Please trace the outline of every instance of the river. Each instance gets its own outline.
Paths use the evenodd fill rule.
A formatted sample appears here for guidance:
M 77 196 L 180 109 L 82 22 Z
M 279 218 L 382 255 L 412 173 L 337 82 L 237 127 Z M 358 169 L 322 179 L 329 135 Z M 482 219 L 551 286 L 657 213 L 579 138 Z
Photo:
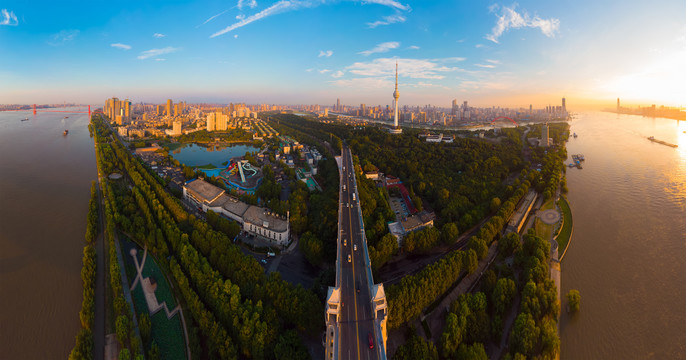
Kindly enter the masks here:
M 686 133 L 686 123 L 674 120 L 607 113 L 583 113 L 571 122 L 571 131 L 578 133 L 578 139 L 571 138 L 568 144 L 568 154 L 583 153 L 586 159 L 582 170 L 567 169 L 570 204 L 574 218 L 574 231 L 571 244 L 562 264 L 562 296 L 570 289 L 579 289 L 581 296 L 580 313 L 570 317 L 563 311 L 561 322 L 561 359 L 686 359 L 686 253 Z M 648 141 L 648 135 L 680 146 L 676 149 Z
M 91 181 L 96 179 L 96 169 L 93 142 L 89 137 L 87 126 L 89 120 L 87 114 L 41 113 L 35 116 L 28 112 L 0 112 L 0 215 L 0 359 L 66 359 L 75 342 L 75 336 L 80 327 L 78 313 L 81 307 L 82 291 L 80 273 Z M 66 137 L 61 133 L 67 128 L 70 132 Z M 19 121 L 28 116 L 30 121 Z

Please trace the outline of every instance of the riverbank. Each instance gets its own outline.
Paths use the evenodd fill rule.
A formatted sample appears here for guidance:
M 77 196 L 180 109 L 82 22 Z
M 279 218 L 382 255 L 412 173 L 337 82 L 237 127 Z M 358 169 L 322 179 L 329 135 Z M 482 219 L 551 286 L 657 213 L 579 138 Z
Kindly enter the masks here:
M 557 241 L 559 247 L 558 252 L 562 249 L 562 253 L 559 257 L 559 261 L 562 261 L 570 245 L 573 232 L 573 219 L 571 209 L 569 205 L 568 201 L 565 196 L 561 196 L 558 202 L 558 206 L 562 213 L 563 224 L 555 240 Z

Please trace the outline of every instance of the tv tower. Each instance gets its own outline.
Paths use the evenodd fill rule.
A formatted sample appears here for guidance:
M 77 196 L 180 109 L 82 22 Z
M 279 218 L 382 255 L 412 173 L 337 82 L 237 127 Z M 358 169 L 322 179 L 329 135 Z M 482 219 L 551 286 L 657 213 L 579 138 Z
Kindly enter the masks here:
M 398 129 L 398 101 L 399 97 L 398 84 L 398 64 L 396 60 L 396 64 L 395 85 L 395 90 L 393 94 L 393 97 L 395 101 L 394 104 L 395 104 L 394 115 L 394 127 Z

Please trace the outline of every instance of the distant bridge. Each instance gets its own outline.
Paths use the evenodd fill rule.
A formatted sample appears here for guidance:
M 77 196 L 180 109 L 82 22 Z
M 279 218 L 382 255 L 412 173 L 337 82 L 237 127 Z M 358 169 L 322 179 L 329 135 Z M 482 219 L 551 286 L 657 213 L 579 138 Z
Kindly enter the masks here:
M 502 119 L 506 119 L 513 123 L 515 126 L 519 126 L 519 125 L 516 121 L 509 117 L 504 116 L 500 116 L 495 118 L 489 123 L 492 125 L 494 125 L 496 121 Z
M 38 111 L 39 112 L 52 112 L 73 113 L 77 113 L 75 114 L 81 113 L 91 115 L 91 106 L 89 105 L 87 106 L 87 110 L 84 108 L 73 110 L 54 110 L 54 108 L 37 108 L 37 104 L 33 104 L 32 109 L 31 108 L 27 109 L 16 109 L 0 110 L 1 111 L 30 111 L 32 110 L 34 115 L 36 115 Z M 82 111 L 77 111 L 79 110 L 84 110 Z

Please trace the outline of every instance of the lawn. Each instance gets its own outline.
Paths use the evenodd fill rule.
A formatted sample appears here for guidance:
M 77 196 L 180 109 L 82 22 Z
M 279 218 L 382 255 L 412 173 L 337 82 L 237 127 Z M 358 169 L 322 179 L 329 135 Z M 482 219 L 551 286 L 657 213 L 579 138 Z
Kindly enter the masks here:
M 535 228 L 537 236 L 538 236 L 545 240 L 551 240 L 555 225 L 549 225 L 544 223 L 537 217 L 535 220 Z M 547 210 L 554 209 L 554 201 L 550 200 L 544 204 L 539 211 L 543 211 Z
M 563 256 L 564 252 L 565 252 L 571 237 L 573 226 L 573 222 L 572 213 L 568 203 L 566 197 L 561 197 L 558 205 L 562 213 L 564 220 L 563 225 L 558 235 L 557 240 L 559 247 L 559 256 Z
M 161 359 L 186 359 L 185 338 L 183 332 L 183 326 L 179 314 L 174 315 L 171 319 L 167 319 L 165 311 L 161 309 L 156 314 L 151 316 L 151 338 L 159 346 Z M 156 262 L 151 253 L 148 253 L 142 273 L 144 278 L 152 276 L 157 280 L 157 287 L 155 294 L 159 303 L 166 302 L 168 308 L 171 312 L 176 306 L 176 301 L 172 294 L 170 286 Z M 140 264 L 143 259 L 143 250 L 138 245 L 131 241 L 124 235 L 120 233 L 120 244 L 125 260 L 125 264 L 130 281 L 133 282 L 135 275 L 135 268 L 133 259 L 128 251 L 133 248 L 138 249 L 137 257 Z M 139 318 L 143 314 L 150 315 L 140 282 L 132 292 L 132 299 Z M 146 352 L 152 344 L 145 344 Z

